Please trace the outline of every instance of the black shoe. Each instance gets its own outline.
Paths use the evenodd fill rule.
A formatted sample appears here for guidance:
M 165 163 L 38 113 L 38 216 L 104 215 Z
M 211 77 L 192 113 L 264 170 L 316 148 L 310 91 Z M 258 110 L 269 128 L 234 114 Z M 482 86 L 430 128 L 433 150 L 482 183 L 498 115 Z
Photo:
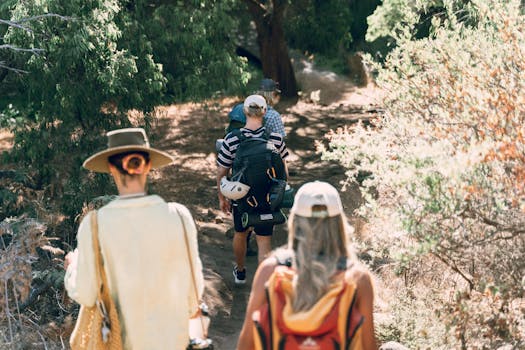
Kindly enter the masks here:
M 233 271 L 233 275 L 235 279 L 235 283 L 238 284 L 245 284 L 246 282 L 246 269 L 245 269 L 241 271 L 237 269 L 237 266 L 234 266 Z

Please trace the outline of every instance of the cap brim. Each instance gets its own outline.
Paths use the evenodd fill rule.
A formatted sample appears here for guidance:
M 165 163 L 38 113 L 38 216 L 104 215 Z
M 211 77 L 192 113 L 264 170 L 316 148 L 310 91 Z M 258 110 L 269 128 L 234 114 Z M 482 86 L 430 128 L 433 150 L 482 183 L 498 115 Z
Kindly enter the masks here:
M 149 154 L 152 169 L 160 168 L 171 164 L 174 160 L 172 156 L 165 152 L 148 147 L 132 146 L 121 146 L 102 151 L 95 154 L 86 159 L 83 164 L 83 167 L 94 172 L 109 173 L 108 158 L 113 155 L 131 151 L 143 151 Z

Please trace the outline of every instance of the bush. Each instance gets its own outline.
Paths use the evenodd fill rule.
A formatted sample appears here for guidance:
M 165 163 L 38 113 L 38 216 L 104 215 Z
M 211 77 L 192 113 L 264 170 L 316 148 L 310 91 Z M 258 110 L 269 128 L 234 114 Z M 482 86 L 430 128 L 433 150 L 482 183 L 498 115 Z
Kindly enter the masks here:
M 348 170 L 349 181 L 353 181 L 359 173 L 369 172 L 373 175 L 362 182 L 368 203 L 359 210 L 371 221 L 388 218 L 388 227 L 395 227 L 403 233 L 402 239 L 394 243 L 389 252 L 401 250 L 397 265 L 398 275 L 410 274 L 417 283 L 405 285 L 417 299 L 419 287 L 453 291 L 454 298 L 442 297 L 437 304 L 426 305 L 430 318 L 437 314 L 436 321 L 447 326 L 420 341 L 419 346 L 438 347 L 442 339 L 453 339 L 462 348 L 494 348 L 508 343 L 516 347 L 524 346 L 525 326 L 523 321 L 525 281 L 525 144 L 523 127 L 525 120 L 525 17 L 519 12 L 520 1 L 478 1 L 470 1 L 471 11 L 478 14 L 476 24 L 459 21 L 452 10 L 447 13 L 447 20 L 433 19 L 432 36 L 426 39 L 415 40 L 405 37 L 387 59 L 385 68 L 379 68 L 378 84 L 386 91 L 385 103 L 388 113 L 374 123 L 374 128 L 360 126 L 338 130 L 330 135 L 330 149 L 323 150 L 326 158 L 338 159 Z M 448 280 L 433 278 L 419 268 L 423 265 L 438 263 Z M 378 199 L 366 191 L 372 189 L 380 194 Z M 403 339 L 416 339 L 418 334 L 411 334 Z
M 35 317 L 34 312 L 30 317 L 21 313 L 27 308 L 34 307 L 33 303 L 48 289 L 61 285 L 64 277 L 63 269 L 49 268 L 43 271 L 36 267 L 40 253 L 51 252 L 56 250 L 49 245 L 49 239 L 44 235 L 46 227 L 36 220 L 23 217 L 17 217 L 0 221 L 0 297 L 2 301 L 0 308 L 0 334 L 3 334 L 0 344 L 0 348 L 29 348 L 42 341 L 38 339 L 33 339 L 29 342 L 29 338 L 37 338 L 30 336 L 31 332 L 35 332 L 35 321 L 47 319 L 45 312 Z
M 5 78 L 10 88 L 8 106 L 0 105 L 4 112 L 0 114 L 0 125 L 9 127 L 15 136 L 13 149 L 3 155 L 3 162 L 21 167 L 31 180 L 33 189 L 41 192 L 38 205 L 48 210 L 65 215 L 65 226 L 70 225 L 82 207 L 92 196 L 106 192 L 109 188 L 108 177 L 89 175 L 81 169 L 82 161 L 96 150 L 102 149 L 104 140 L 101 136 L 106 130 L 130 125 L 126 112 L 132 108 L 148 111 L 161 101 L 165 80 L 160 71 L 160 66 L 148 58 L 148 48 L 142 49 L 140 60 L 133 52 L 118 45 L 123 32 L 115 24 L 120 21 L 120 1 L 110 0 L 95 2 L 71 1 L 45 1 L 13 2 L 9 7 L 2 8 L 3 14 L 8 13 L 11 22 L 23 24 L 10 26 L 3 37 L 4 43 L 21 48 L 38 48 L 37 52 L 14 51 L 16 68 L 26 70 L 25 74 L 8 74 Z M 148 127 L 148 118 L 143 118 L 140 125 Z M 4 215 L 17 215 L 18 211 L 10 211 Z M 65 228 L 67 236 L 72 231 Z

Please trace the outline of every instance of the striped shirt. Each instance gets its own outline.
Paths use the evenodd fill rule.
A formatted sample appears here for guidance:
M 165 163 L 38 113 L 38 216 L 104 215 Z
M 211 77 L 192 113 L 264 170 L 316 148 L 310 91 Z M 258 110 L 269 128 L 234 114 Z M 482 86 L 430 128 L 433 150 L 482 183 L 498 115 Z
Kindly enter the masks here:
M 228 169 L 232 167 L 236 152 L 240 142 L 239 137 L 229 132 L 225 137 L 217 157 L 217 165 Z M 289 154 L 282 136 L 278 133 L 270 133 L 269 137 L 269 141 L 274 144 L 278 152 L 283 160 L 287 158 Z M 265 132 L 265 128 L 262 126 L 255 130 L 243 128 L 240 129 L 241 133 L 246 137 L 264 137 Z

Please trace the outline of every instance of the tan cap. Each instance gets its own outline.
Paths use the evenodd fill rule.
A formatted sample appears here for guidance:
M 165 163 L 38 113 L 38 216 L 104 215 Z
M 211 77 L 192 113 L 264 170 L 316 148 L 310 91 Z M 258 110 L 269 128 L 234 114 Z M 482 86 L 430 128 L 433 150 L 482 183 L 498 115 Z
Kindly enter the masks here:
M 243 109 L 244 107 L 244 112 L 247 113 L 251 110 L 259 110 L 263 112 L 263 114 L 265 113 L 267 109 L 267 105 L 266 101 L 264 97 L 260 95 L 250 95 L 245 99 Z
M 333 217 L 344 213 L 340 197 L 338 191 L 331 185 L 325 182 L 319 181 L 316 181 L 307 183 L 300 187 L 295 197 L 290 213 L 304 217 Z M 326 210 L 312 210 L 317 206 L 322 206 L 326 207 Z

